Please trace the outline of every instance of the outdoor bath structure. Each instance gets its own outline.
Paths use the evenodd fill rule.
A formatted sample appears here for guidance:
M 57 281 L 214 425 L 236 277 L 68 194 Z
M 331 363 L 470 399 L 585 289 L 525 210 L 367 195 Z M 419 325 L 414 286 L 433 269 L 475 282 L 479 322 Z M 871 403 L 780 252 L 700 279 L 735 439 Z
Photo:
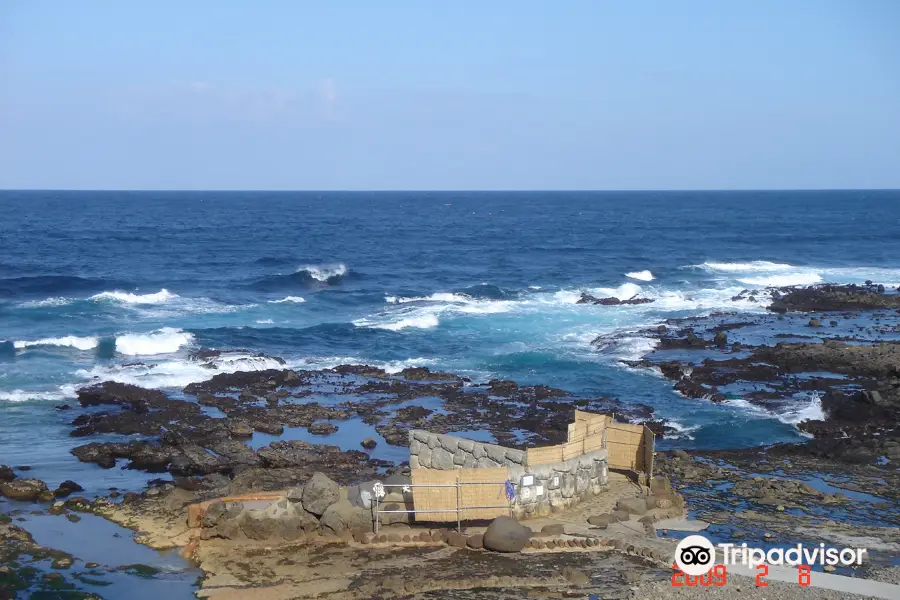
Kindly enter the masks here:
M 380 526 L 395 524 L 453 523 L 461 530 L 463 522 L 486 521 L 505 515 L 521 521 L 560 513 L 604 491 L 613 471 L 648 486 L 652 475 L 654 434 L 644 425 L 614 423 L 612 416 L 576 411 L 568 429 L 566 442 L 555 446 L 521 450 L 423 430 L 409 431 L 409 477 L 397 473 L 381 481 L 369 481 L 345 488 L 318 472 L 308 482 L 289 489 L 218 498 L 189 506 L 188 528 L 199 528 L 201 540 L 210 537 L 259 540 L 293 540 L 316 531 L 339 535 L 345 532 L 360 534 L 377 532 Z
M 654 441 L 654 434 L 644 426 L 614 423 L 611 416 L 575 410 L 574 422 L 569 425 L 567 442 L 556 446 L 519 450 L 416 429 L 409 432 L 409 446 L 413 504 L 417 521 L 459 521 L 488 519 L 507 514 L 520 520 L 548 515 L 565 510 L 602 491 L 608 481 L 610 468 L 631 472 L 638 478 L 651 476 Z

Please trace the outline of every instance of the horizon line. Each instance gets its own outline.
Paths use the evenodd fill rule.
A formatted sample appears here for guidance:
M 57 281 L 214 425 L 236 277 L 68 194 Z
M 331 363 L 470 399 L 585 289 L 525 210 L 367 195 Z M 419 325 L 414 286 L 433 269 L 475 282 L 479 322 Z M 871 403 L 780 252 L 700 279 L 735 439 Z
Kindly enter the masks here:
M 307 193 L 329 194 L 336 193 L 525 193 L 665 193 L 772 192 L 898 192 L 900 188 L 858 188 L 849 187 L 845 188 L 650 188 L 592 189 L 586 188 L 528 189 L 524 188 L 458 189 L 413 188 L 403 189 L 361 189 L 357 188 L 347 189 L 289 189 L 219 188 L 197 189 L 160 188 L 0 188 L 0 193 L 13 192 L 67 192 L 126 193 Z

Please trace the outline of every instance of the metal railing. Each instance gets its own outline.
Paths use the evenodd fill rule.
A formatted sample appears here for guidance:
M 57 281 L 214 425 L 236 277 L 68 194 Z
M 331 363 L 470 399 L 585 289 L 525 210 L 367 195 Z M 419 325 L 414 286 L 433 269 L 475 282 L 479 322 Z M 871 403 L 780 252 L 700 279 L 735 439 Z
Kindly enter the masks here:
M 464 485 L 499 485 L 506 486 L 509 481 L 480 481 L 474 482 L 458 481 L 454 483 L 442 484 L 381 484 L 382 488 L 401 488 L 405 489 L 422 488 L 456 488 L 456 509 L 392 510 L 381 510 L 379 506 L 383 499 L 378 493 L 374 494 L 373 510 L 374 516 L 374 532 L 378 534 L 380 523 L 379 514 L 394 514 L 399 513 L 404 514 L 457 513 L 457 531 L 461 533 L 462 513 L 467 510 L 506 509 L 512 517 L 512 500 L 503 505 L 461 506 L 461 490 Z M 407 501 L 404 495 L 404 503 Z

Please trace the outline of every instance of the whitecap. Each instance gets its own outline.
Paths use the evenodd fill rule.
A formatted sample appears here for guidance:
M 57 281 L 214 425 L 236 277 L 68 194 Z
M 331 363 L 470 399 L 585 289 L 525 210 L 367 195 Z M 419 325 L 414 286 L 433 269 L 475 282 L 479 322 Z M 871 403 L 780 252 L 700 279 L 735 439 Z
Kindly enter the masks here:
M 270 300 L 269 303 L 279 304 L 284 303 L 304 303 L 305 301 L 304 297 L 294 296 L 288 296 L 278 300 Z
M 38 346 L 49 346 L 70 347 L 82 350 L 89 350 L 95 348 L 99 343 L 99 339 L 95 337 L 66 336 L 57 338 L 47 338 L 31 341 L 15 341 L 13 345 L 17 349 L 21 349 Z
M 296 273 L 305 272 L 312 278 L 318 281 L 325 283 L 337 278 L 344 276 L 348 271 L 347 265 L 342 264 L 334 265 L 307 265 L 297 269 Z
M 824 280 L 819 274 L 810 272 L 793 272 L 780 274 L 757 277 L 738 278 L 739 282 L 749 285 L 767 287 L 779 287 L 809 285 L 820 283 Z
M 643 271 L 630 272 L 625 274 L 626 277 L 632 279 L 648 282 L 654 280 L 654 276 L 652 272 L 648 270 L 641 270 Z
M 63 306 L 73 303 L 72 299 L 64 297 L 51 297 L 38 301 L 30 301 L 22 303 L 18 306 L 21 308 L 33 308 L 56 307 Z
M 439 302 L 464 303 L 476 301 L 473 298 L 459 294 L 444 292 L 438 292 L 424 297 L 408 297 L 386 296 L 385 301 L 390 304 L 401 304 L 421 302 Z
M 89 299 L 95 301 L 110 301 L 128 304 L 159 304 L 168 302 L 179 297 L 178 295 L 170 292 L 164 288 L 157 292 L 148 294 L 136 294 L 127 292 L 113 291 L 106 291 L 90 297 Z
M 681 439 L 694 440 L 695 438 L 692 433 L 698 430 L 703 426 L 699 425 L 686 426 L 673 419 L 664 419 L 664 424 L 675 430 L 675 433 L 667 432 L 665 437 L 671 439 Z
M 434 328 L 438 326 L 440 322 L 436 311 L 407 310 L 394 313 L 386 313 L 373 317 L 355 320 L 353 324 L 358 327 L 384 329 L 394 331 L 398 331 L 408 328 L 425 329 Z
M 96 366 L 90 369 L 82 369 L 75 372 L 76 376 L 84 380 L 97 381 L 113 381 L 140 386 L 149 389 L 182 388 L 189 384 L 207 380 L 219 373 L 231 373 L 239 371 L 257 371 L 269 369 L 283 369 L 289 367 L 272 358 L 255 356 L 244 353 L 224 353 L 209 361 L 179 360 L 168 360 L 151 364 L 137 364 L 106 366 Z
M 116 352 L 130 356 L 144 356 L 173 353 L 193 340 L 193 335 L 179 329 L 166 327 L 150 333 L 120 335 L 116 337 Z
M 271 319 L 263 319 L 259 320 L 255 320 L 256 324 L 272 324 L 275 322 Z
M 754 261 L 746 263 L 716 262 L 705 262 L 701 265 L 695 265 L 709 271 L 734 272 L 763 272 L 793 270 L 797 268 L 793 265 L 781 263 L 775 263 L 768 261 Z
M 626 300 L 632 298 L 641 294 L 642 288 L 636 284 L 628 282 L 616 288 L 596 288 L 595 290 L 591 290 L 592 295 L 599 297 L 614 297 L 620 300 Z
M 782 422 L 791 425 L 796 425 L 805 420 L 824 420 L 825 418 L 821 403 L 821 396 L 816 393 L 812 393 L 807 396 L 806 402 L 798 406 L 788 409 L 775 416 Z M 800 399 L 795 399 L 795 401 L 800 401 Z
M 21 402 L 41 400 L 46 401 L 58 401 L 67 397 L 66 393 L 59 391 L 28 391 L 20 389 L 15 389 L 10 391 L 0 391 L 0 401 L 13 402 Z

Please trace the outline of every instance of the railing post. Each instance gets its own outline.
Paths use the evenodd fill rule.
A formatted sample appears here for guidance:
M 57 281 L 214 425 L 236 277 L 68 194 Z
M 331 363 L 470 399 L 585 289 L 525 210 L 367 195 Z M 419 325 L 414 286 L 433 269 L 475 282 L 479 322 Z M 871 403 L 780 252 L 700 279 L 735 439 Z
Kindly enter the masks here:
M 377 494 L 373 494 L 374 498 L 375 519 L 374 528 L 374 532 L 377 537 L 379 528 L 379 499 Z
M 461 533 L 461 485 L 459 479 L 459 475 L 457 475 L 456 488 L 456 494 L 457 516 L 457 529 L 458 533 Z

